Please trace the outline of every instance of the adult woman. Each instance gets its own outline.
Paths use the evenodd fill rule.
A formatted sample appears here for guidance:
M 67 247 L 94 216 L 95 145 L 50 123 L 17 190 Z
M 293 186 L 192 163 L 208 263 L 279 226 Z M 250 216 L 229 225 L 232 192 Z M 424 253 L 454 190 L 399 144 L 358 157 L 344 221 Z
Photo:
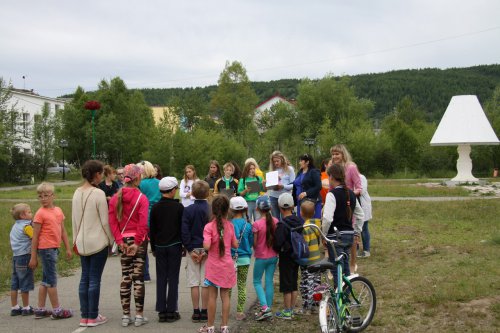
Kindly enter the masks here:
M 80 255 L 81 267 L 81 277 L 79 287 L 79 294 L 81 314 L 80 326 L 96 326 L 107 322 L 107 318 L 99 314 L 99 305 L 101 278 L 108 255 L 108 247 L 112 242 L 112 236 L 108 220 L 108 207 L 106 197 L 103 191 L 95 186 L 102 181 L 103 171 L 103 165 L 100 161 L 90 160 L 83 164 L 82 169 L 83 185 L 76 189 L 72 202 L 72 219 L 73 241 Z
M 332 161 L 334 164 L 338 164 L 344 167 L 345 179 L 345 184 L 349 189 L 353 191 L 357 198 L 359 197 L 362 191 L 362 184 L 361 180 L 360 173 L 356 165 L 352 160 L 351 156 L 344 144 L 338 144 L 329 149 L 332 156 Z M 350 266 L 352 273 L 356 272 L 357 268 L 356 262 L 357 246 L 359 239 L 359 235 L 355 234 L 353 244 L 351 249 L 350 262 Z M 353 221 L 353 225 L 354 223 L 357 221 Z
M 148 220 L 147 222 L 148 228 L 150 224 L 149 220 L 149 216 L 152 206 L 158 202 L 161 198 L 161 194 L 159 190 L 159 180 L 156 178 L 157 172 L 153 164 L 148 161 L 143 161 L 137 164 L 142 170 L 141 180 L 139 186 L 140 191 L 146 196 L 149 202 L 148 213 Z M 144 279 L 145 282 L 149 283 L 151 279 L 149 271 L 149 258 L 146 250 L 145 258 Z
M 219 163 L 215 160 L 211 160 L 209 164 L 209 170 L 207 175 L 204 180 L 208 183 L 211 191 L 213 193 L 215 183 L 218 179 L 222 177 L 221 169 Z
M 148 225 L 147 227 L 149 202 L 146 196 L 143 195 L 138 188 L 141 178 L 142 169 L 138 166 L 134 164 L 130 164 L 124 167 L 124 179 L 125 185 L 113 197 L 110 201 L 109 208 L 109 222 L 113 236 L 122 254 L 121 259 L 122 276 L 120 288 L 120 295 L 123 313 L 122 320 L 122 326 L 126 327 L 134 321 L 130 316 L 130 310 L 132 286 L 133 284 L 134 297 L 136 309 L 135 326 L 140 326 L 147 323 L 147 318 L 143 316 L 145 290 L 143 273 L 144 269 L 145 256 L 148 242 L 147 239 Z
M 276 217 L 279 221 L 280 217 L 280 212 L 278 204 L 278 197 L 283 193 L 287 192 L 291 192 L 293 188 L 293 183 L 295 179 L 295 175 L 293 167 L 290 164 L 287 158 L 279 151 L 274 151 L 270 156 L 269 171 L 278 171 L 279 180 L 279 184 L 275 186 L 269 188 L 269 196 L 271 204 L 271 210 L 273 217 Z
M 300 169 L 297 174 L 293 183 L 293 189 L 292 193 L 297 211 L 297 216 L 300 216 L 300 204 L 302 200 L 307 199 L 315 202 L 315 211 L 314 218 L 321 218 L 321 209 L 322 207 L 320 193 L 322 186 L 319 170 L 315 168 L 313 158 L 309 154 L 305 154 L 299 157 L 299 163 Z
M 100 189 L 104 191 L 107 200 L 109 201 L 113 195 L 117 192 L 120 186 L 119 186 L 118 182 L 115 181 L 116 173 L 114 169 L 114 168 L 109 165 L 105 165 L 103 169 L 104 169 L 104 175 L 105 179 L 101 182 L 98 184 Z

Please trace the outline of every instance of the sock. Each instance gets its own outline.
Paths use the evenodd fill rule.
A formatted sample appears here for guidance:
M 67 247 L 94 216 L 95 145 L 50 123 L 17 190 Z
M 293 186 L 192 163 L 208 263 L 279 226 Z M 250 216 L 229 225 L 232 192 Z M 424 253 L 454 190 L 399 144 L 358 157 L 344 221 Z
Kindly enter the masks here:
M 21 308 L 17 303 L 16 305 L 11 307 L 12 310 L 17 310 Z
M 61 311 L 62 310 L 62 306 L 60 306 L 56 308 L 53 308 L 53 312 L 56 313 Z
M 21 309 L 25 310 L 29 310 L 31 308 L 30 305 L 24 307 Z

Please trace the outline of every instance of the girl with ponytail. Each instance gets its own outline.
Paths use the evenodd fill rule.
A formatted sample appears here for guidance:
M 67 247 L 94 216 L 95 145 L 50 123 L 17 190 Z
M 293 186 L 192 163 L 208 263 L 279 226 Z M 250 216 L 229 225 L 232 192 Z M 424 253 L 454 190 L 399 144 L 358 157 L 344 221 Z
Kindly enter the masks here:
M 236 283 L 236 272 L 234 263 L 231 256 L 231 248 L 237 248 L 238 246 L 233 225 L 227 218 L 229 207 L 229 199 L 223 195 L 216 195 L 212 202 L 212 212 L 214 219 L 205 226 L 203 234 L 203 246 L 208 253 L 208 256 L 205 267 L 205 278 L 204 283 L 208 288 L 208 320 L 207 324 L 200 328 L 198 332 L 208 332 L 210 333 L 215 331 L 214 323 L 216 310 L 216 301 L 220 289 L 220 297 L 222 301 L 222 315 L 220 333 L 229 333 L 228 323 L 230 307 L 230 302 L 229 291 Z
M 335 247 L 338 256 L 343 252 L 348 256 L 343 258 L 343 268 L 346 276 L 350 275 L 349 258 L 350 250 L 353 243 L 354 235 L 354 230 L 352 222 L 354 216 L 354 219 L 363 221 L 364 215 L 363 211 L 357 202 L 355 193 L 346 186 L 344 168 L 342 165 L 333 163 L 327 170 L 331 190 L 326 195 L 322 221 L 322 228 L 329 238 L 336 238 L 335 227 L 340 233 L 340 243 L 336 243 Z M 335 257 L 332 249 L 328 246 L 329 260 L 333 262 Z M 334 276 L 337 274 L 336 270 L 333 270 Z
M 257 198 L 256 203 L 258 213 L 261 215 L 261 218 L 254 222 L 252 229 L 254 236 L 254 247 L 255 261 L 253 275 L 253 283 L 261 308 L 260 312 L 256 314 L 255 320 L 259 321 L 273 316 L 271 308 L 273 303 L 274 293 L 273 277 L 278 260 L 277 254 L 273 249 L 273 245 L 275 237 L 275 231 L 278 220 L 271 215 L 271 202 L 269 196 L 265 195 Z M 262 275 L 265 275 L 265 292 L 262 283 Z

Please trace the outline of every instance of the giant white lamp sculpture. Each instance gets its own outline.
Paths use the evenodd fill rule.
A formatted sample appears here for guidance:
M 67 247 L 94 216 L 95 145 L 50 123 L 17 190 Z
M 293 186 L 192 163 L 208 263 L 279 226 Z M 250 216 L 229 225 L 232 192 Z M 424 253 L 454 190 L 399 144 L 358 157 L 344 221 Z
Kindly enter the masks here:
M 458 145 L 457 176 L 450 181 L 460 183 L 467 182 L 476 182 L 479 180 L 472 175 L 472 161 L 470 157 L 471 145 L 498 145 L 500 142 L 490 124 L 476 96 L 474 95 L 464 95 L 460 96 L 453 96 L 430 142 L 431 146 L 441 146 Z

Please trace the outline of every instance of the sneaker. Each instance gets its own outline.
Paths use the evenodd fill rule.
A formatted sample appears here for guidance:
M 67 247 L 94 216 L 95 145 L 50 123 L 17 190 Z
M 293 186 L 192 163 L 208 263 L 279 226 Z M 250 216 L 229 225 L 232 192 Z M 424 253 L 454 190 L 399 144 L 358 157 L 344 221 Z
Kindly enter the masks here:
M 150 284 L 151 283 L 151 279 L 147 279 L 147 281 L 145 278 L 144 283 L 146 284 Z
M 88 321 L 89 320 L 85 318 L 81 318 L 83 319 L 80 319 L 79 326 L 82 327 L 87 327 Z
M 208 314 L 206 309 L 202 310 L 200 312 L 200 322 L 207 322 L 208 320 Z
M 27 309 L 23 308 L 22 311 L 22 316 L 27 316 L 32 315 L 34 314 L 34 310 L 33 307 L 29 306 Z
M 241 321 L 245 319 L 246 319 L 246 317 L 245 313 L 241 312 L 238 312 L 235 317 L 235 318 L 237 321 Z
M 181 319 L 179 312 L 175 312 L 171 313 L 166 313 L 166 322 L 170 322 L 168 323 L 174 322 Z
M 22 309 L 21 307 L 17 307 L 19 308 L 11 309 L 11 311 L 10 315 L 13 316 L 17 316 L 22 315 Z
M 37 308 L 37 309 L 34 310 L 35 319 L 42 319 L 48 317 L 52 315 L 52 313 L 50 310 Z
M 209 327 L 206 325 L 204 325 L 198 329 L 198 332 L 201 333 L 215 333 L 215 327 L 213 326 Z
M 88 327 L 95 327 L 99 325 L 105 324 L 108 320 L 106 317 L 99 314 L 95 319 L 88 319 L 87 324 Z
M 158 319 L 159 317 L 158 321 L 161 322 L 166 322 L 167 320 L 167 316 L 168 316 L 167 312 L 159 312 L 158 315 Z
M 282 311 L 275 313 L 275 317 L 287 320 L 291 320 L 292 319 L 292 315 L 291 311 L 286 310 L 282 310 Z
M 141 316 L 137 316 L 136 314 L 135 321 L 134 325 L 137 327 L 144 325 L 147 323 L 148 323 L 148 318 Z
M 255 314 L 255 320 L 257 321 L 261 321 L 265 319 L 270 318 L 274 315 L 273 314 L 270 307 L 269 309 L 269 307 L 264 310 L 262 310 L 258 313 Z
M 55 310 L 54 310 L 51 316 L 51 319 L 57 320 L 60 319 L 65 319 L 69 318 L 73 316 L 73 312 L 71 311 L 73 310 L 60 308 L 61 309 Z
M 135 322 L 134 321 L 131 317 L 127 315 L 123 315 L 122 318 L 122 327 L 126 327 L 130 324 Z
M 191 319 L 193 320 L 191 321 L 196 323 L 201 321 L 200 320 L 201 315 L 199 311 L 197 312 L 193 312 Z
M 220 333 L 229 333 L 229 327 L 227 326 L 221 326 L 220 329 Z

